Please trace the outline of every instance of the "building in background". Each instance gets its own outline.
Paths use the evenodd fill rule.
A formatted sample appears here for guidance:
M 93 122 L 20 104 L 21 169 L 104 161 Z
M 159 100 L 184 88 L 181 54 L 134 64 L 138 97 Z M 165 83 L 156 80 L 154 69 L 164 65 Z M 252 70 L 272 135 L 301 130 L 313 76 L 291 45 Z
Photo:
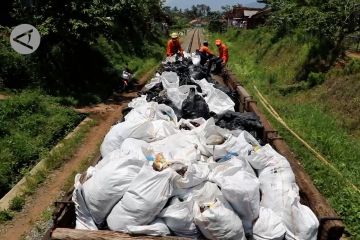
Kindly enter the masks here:
M 235 6 L 229 11 L 224 14 L 224 17 L 227 21 L 227 25 L 235 27 L 248 29 L 249 28 L 253 28 L 257 26 L 265 23 L 266 18 L 270 12 L 270 8 L 251 8 L 238 5 L 239 6 Z

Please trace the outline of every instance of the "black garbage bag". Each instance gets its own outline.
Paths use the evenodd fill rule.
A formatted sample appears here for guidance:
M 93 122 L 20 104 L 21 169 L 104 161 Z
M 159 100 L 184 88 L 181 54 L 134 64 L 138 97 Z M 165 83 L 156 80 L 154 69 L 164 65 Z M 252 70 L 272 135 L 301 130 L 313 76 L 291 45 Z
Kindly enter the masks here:
M 162 83 L 161 82 L 157 84 L 150 89 L 144 92 L 142 92 L 142 94 L 146 94 L 147 95 L 146 99 L 148 102 L 152 101 L 156 101 L 156 96 L 157 98 L 159 94 L 163 89 Z
M 237 129 L 241 130 L 245 130 L 252 134 L 255 138 L 259 139 L 262 138 L 263 130 L 263 126 L 260 120 L 260 119 L 255 113 L 251 112 L 245 112 L 243 113 L 231 111 L 226 111 L 223 115 L 217 116 L 216 123 L 217 126 L 231 130 L 235 130 Z
M 208 77 L 207 70 L 205 67 L 201 66 L 192 66 L 188 69 L 190 70 L 190 75 L 193 79 L 198 80 L 200 80 Z
M 166 98 L 161 102 L 158 102 L 164 104 L 170 107 L 174 110 L 174 112 L 178 119 L 181 119 L 182 118 L 182 114 L 181 110 L 178 109 L 172 102 L 172 101 Z
M 186 119 L 193 119 L 203 117 L 204 119 L 208 119 L 210 117 L 209 112 L 209 108 L 203 97 L 197 94 L 195 94 L 195 89 L 191 88 L 188 97 L 183 101 L 182 106 L 181 113 L 182 111 L 182 117 Z

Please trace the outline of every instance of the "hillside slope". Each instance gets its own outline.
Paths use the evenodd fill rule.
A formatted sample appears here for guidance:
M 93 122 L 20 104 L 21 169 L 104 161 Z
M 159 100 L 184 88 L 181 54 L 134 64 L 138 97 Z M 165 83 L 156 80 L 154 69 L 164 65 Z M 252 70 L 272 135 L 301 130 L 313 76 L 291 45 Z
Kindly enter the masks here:
M 306 170 L 311 176 L 315 184 L 345 221 L 349 235 L 353 239 L 358 239 L 360 235 L 360 193 L 349 185 L 349 181 L 358 188 L 360 187 L 360 162 L 360 113 L 360 61 L 353 59 L 345 59 L 345 64 L 336 64 L 326 73 L 314 73 L 304 74 L 305 66 L 314 61 L 317 52 L 320 48 L 316 40 L 300 33 L 279 38 L 272 32 L 263 28 L 252 30 L 230 30 L 223 35 L 212 34 L 209 39 L 221 38 L 229 46 L 230 58 L 228 66 L 238 77 L 242 83 L 255 98 L 257 98 L 254 86 L 268 99 L 288 125 L 326 158 L 338 172 L 330 168 L 321 162 L 305 148 L 268 113 L 264 110 L 272 124 L 276 127 L 302 162 Z

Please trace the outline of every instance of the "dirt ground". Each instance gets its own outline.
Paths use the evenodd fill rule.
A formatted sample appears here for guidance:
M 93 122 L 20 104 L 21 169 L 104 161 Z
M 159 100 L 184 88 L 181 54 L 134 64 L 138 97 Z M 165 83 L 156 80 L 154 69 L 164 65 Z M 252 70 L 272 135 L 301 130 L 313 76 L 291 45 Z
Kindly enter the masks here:
M 71 176 L 72 172 L 78 168 L 83 160 L 90 156 L 99 152 L 99 145 L 113 124 L 117 122 L 122 116 L 122 110 L 132 98 L 136 97 L 138 95 L 134 90 L 133 92 L 122 94 L 115 94 L 109 99 L 109 103 L 104 103 L 93 106 L 86 107 L 81 109 L 76 109 L 80 112 L 84 112 L 89 113 L 91 118 L 97 119 L 98 124 L 90 129 L 84 141 L 73 156 L 59 169 L 53 172 L 48 178 L 37 190 L 33 196 L 29 199 L 21 212 L 15 215 L 14 219 L 0 226 L 0 239 L 9 240 L 14 240 L 23 239 L 32 229 L 35 223 L 40 220 L 43 212 L 53 205 L 54 202 L 60 199 L 63 193 L 61 191 L 65 182 Z M 144 83 L 152 75 L 153 71 L 150 71 L 139 80 L 140 85 Z
M 349 57 L 360 59 L 360 52 L 348 51 L 346 51 L 346 55 Z
M 8 96 L 1 94 L 0 95 L 0 100 L 3 100 L 8 98 Z

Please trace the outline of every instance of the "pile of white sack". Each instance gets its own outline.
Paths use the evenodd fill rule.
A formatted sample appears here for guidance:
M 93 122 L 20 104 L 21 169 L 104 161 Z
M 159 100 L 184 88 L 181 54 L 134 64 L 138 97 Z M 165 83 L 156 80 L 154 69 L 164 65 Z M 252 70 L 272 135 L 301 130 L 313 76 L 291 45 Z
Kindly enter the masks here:
M 246 131 L 231 131 L 216 126 L 214 119 L 177 119 L 173 109 L 166 105 L 146 101 L 146 95 L 133 99 L 129 105 L 132 109 L 125 117 L 123 121 L 113 126 L 105 138 L 101 146 L 102 159 L 96 166 L 88 168 L 84 180 L 80 181 L 80 175 L 76 175 L 73 195 L 76 211 L 76 229 L 107 229 L 134 234 L 141 234 L 157 236 L 173 235 L 194 238 L 246 240 L 244 239 L 267 240 L 295 239 L 300 240 L 316 240 L 319 223 L 313 212 L 306 206 L 300 204 L 299 191 L 291 168 L 287 160 L 273 149 L 270 145 L 260 146 L 257 140 Z M 212 111 L 219 113 L 233 108 L 233 104 L 224 95 L 219 93 L 205 80 L 198 81 L 203 91 L 207 93 L 207 102 Z M 184 87 L 179 89 L 173 74 L 163 74 L 152 81 L 162 81 L 176 105 L 180 106 L 188 90 Z M 170 76 L 171 81 L 167 81 L 166 75 Z M 186 130 L 180 126 L 187 126 Z

